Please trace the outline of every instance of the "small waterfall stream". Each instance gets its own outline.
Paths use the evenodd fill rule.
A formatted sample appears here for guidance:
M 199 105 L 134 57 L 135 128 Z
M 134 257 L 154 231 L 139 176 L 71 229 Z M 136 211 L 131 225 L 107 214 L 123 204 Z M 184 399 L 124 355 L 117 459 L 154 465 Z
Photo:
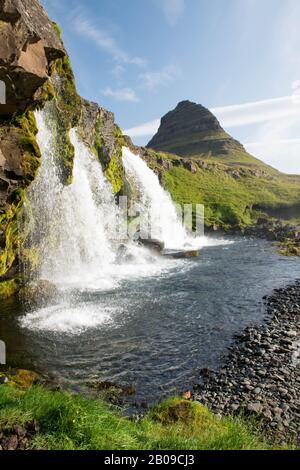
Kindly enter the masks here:
M 186 230 L 177 213 L 176 207 L 173 202 L 169 193 L 162 187 L 156 174 L 149 168 L 144 160 L 139 156 L 131 152 L 128 148 L 123 147 L 123 160 L 128 178 L 132 181 L 137 190 L 139 197 L 139 212 L 150 221 L 151 233 L 151 238 L 161 240 L 164 244 L 166 249 L 171 250 L 179 250 L 198 249 L 204 246 L 223 244 L 227 244 L 229 240 L 218 240 L 200 235 L 196 236 Z

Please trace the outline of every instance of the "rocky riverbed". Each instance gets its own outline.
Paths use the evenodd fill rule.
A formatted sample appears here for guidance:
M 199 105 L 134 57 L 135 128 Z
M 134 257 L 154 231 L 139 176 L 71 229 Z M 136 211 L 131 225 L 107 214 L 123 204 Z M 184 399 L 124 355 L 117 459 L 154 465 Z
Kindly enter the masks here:
M 300 280 L 296 280 L 295 284 L 281 289 L 276 289 L 270 297 L 264 298 L 267 317 L 264 324 L 246 328 L 242 335 L 238 336 L 236 343 L 230 350 L 222 369 L 218 371 L 212 371 L 204 368 L 201 372 L 201 383 L 195 387 L 193 398 L 209 407 L 212 411 L 221 415 L 236 414 L 252 414 L 260 418 L 264 429 L 268 436 L 282 443 L 295 443 L 300 446 Z

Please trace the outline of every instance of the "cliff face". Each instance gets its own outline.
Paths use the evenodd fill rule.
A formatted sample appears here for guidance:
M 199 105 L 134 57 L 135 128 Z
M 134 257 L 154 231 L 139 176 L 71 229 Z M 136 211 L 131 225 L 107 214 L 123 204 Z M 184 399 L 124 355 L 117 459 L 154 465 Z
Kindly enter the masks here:
M 49 69 L 54 60 L 64 57 L 66 52 L 54 26 L 37 0 L 0 0 L 0 79 L 6 84 L 6 105 L 1 105 L 0 114 L 11 114 L 17 111 L 25 111 L 28 107 L 41 101 L 41 87 L 49 77 Z
M 182 156 L 205 155 L 209 154 L 214 155 L 224 154 L 225 155 L 232 151 L 246 152 L 242 145 L 227 134 L 221 126 L 216 117 L 207 109 L 201 105 L 188 101 L 183 101 L 178 104 L 176 108 L 165 115 L 161 120 L 161 124 L 157 133 L 146 146 L 156 150 L 173 153 Z
M 34 247 L 34 253 L 26 244 L 30 231 L 30 205 L 26 196 L 28 187 L 36 178 L 41 161 L 40 150 L 36 141 L 37 132 L 34 111 L 46 107 L 51 111 L 49 118 L 56 136 L 63 184 L 67 185 L 72 183 L 74 155 L 74 149 L 69 138 L 69 131 L 73 126 L 78 128 L 82 138 L 99 159 L 106 175 L 111 181 L 115 194 L 121 193 L 124 187 L 125 176 L 121 158 L 123 139 L 120 129 L 116 126 L 113 114 L 95 104 L 84 100 L 78 95 L 70 62 L 62 41 L 59 28 L 50 20 L 38 0 L 0 0 L 0 81 L 6 92 L 5 103 L 0 103 L 0 296 L 10 296 L 23 281 L 19 273 L 22 266 L 26 266 L 30 272 L 34 255 L 38 247 Z

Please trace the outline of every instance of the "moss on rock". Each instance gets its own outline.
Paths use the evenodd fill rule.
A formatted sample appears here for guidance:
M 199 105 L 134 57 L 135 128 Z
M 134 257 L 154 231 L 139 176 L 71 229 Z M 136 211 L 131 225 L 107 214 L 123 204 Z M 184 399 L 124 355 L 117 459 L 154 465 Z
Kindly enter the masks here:
M 0 281 L 0 299 L 7 299 L 15 295 L 19 290 L 21 283 L 19 277 L 3 281 Z
M 300 256 L 300 239 L 292 238 L 286 238 L 284 241 L 279 244 L 279 248 L 278 250 L 279 254 L 283 255 L 284 256 Z
M 23 212 L 30 208 L 29 204 L 27 200 L 25 189 L 16 189 L 10 198 L 11 202 L 8 206 L 7 210 L 0 218 L 0 230 L 4 235 L 4 240 L 0 256 L 0 277 L 4 275 L 9 271 L 20 252 L 26 239 L 30 231 L 30 217 Z
M 9 369 L 4 369 L 0 372 L 0 376 L 5 377 L 8 379 L 6 383 L 9 386 L 22 389 L 27 389 L 36 384 L 41 380 L 41 376 L 37 373 L 33 371 L 23 369 L 7 368 Z
M 72 177 L 75 153 L 74 148 L 70 141 L 69 134 L 71 128 L 76 126 L 79 122 L 81 110 L 81 99 L 77 93 L 74 75 L 70 63 L 69 57 L 66 55 L 61 59 L 56 60 L 52 66 L 51 71 L 51 82 L 53 89 L 55 111 L 53 114 L 53 125 L 56 139 L 59 150 L 59 154 L 62 171 L 61 174 L 63 184 L 67 185 L 72 183 Z

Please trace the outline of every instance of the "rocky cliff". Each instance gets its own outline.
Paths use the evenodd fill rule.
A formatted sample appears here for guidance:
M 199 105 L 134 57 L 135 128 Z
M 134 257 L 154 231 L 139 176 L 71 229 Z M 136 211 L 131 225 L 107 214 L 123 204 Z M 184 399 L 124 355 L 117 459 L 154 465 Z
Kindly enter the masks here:
M 76 125 L 83 139 L 97 155 L 106 175 L 111 181 L 116 195 L 122 192 L 125 179 L 122 161 L 122 133 L 115 123 L 113 114 L 98 106 L 83 99 L 78 95 L 74 77 L 68 56 L 64 47 L 58 26 L 50 20 L 38 0 L 0 0 L 0 82 L 5 92 L 5 102 L 0 104 L 0 296 L 8 296 L 18 289 L 23 277 L 19 275 L 23 265 L 30 271 L 37 246 L 33 251 L 26 244 L 30 231 L 30 205 L 27 199 L 27 190 L 36 177 L 41 161 L 40 150 L 36 141 L 37 132 L 34 111 L 43 108 L 50 109 L 49 118 L 56 136 L 59 153 L 62 182 L 68 186 L 72 181 L 74 150 L 69 138 L 69 130 Z

